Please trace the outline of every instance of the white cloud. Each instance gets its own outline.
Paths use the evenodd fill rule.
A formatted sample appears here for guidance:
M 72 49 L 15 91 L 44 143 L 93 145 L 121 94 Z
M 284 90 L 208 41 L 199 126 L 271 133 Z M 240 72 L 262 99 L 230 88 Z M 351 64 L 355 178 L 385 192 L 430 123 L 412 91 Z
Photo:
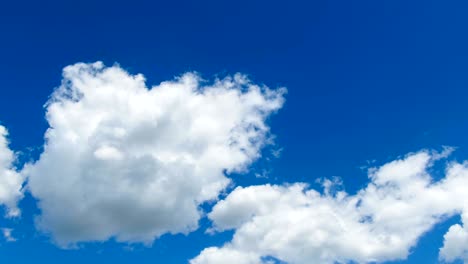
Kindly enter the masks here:
M 238 187 L 223 200 L 217 203 L 208 217 L 215 223 L 213 229 L 219 231 L 235 229 L 234 238 L 222 247 L 207 248 L 191 261 L 192 264 L 208 264 L 221 263 L 217 260 L 234 261 L 230 258 L 238 256 L 250 264 L 263 263 L 262 257 L 271 256 L 291 264 L 351 262 L 363 263 L 405 259 L 423 234 L 431 229 L 434 225 L 450 216 L 463 212 L 465 226 L 468 222 L 467 216 L 468 192 L 468 164 L 451 163 L 447 166 L 446 177 L 436 183 L 427 171 L 435 160 L 445 158 L 449 152 L 437 153 L 421 151 L 369 171 L 370 184 L 352 196 L 331 185 L 341 184 L 339 181 L 322 181 L 325 189 L 323 193 L 310 189 L 304 184 L 299 183 L 286 186 L 269 185 Z M 459 258 L 467 259 L 467 230 L 455 224 L 445 236 L 445 244 L 440 253 L 442 258 L 449 261 Z
M 1 229 L 4 239 L 6 240 L 4 241 L 10 242 L 14 242 L 16 241 L 16 237 L 15 239 L 12 234 L 13 230 L 14 229 L 8 228 L 3 228 Z
M 467 228 L 468 220 L 468 210 L 465 210 L 462 218 L 464 226 L 457 224 L 450 227 L 449 231 L 445 234 L 444 239 L 444 246 L 440 250 L 440 259 L 449 262 L 459 259 L 463 260 L 466 263 L 468 263 L 468 232 Z
M 15 155 L 13 151 L 9 149 L 7 137 L 8 135 L 6 128 L 0 125 L 0 205 L 6 206 L 7 216 L 10 217 L 14 217 L 19 216 L 20 212 L 17 206 L 18 201 L 23 197 L 22 187 L 23 181 L 23 177 L 14 169 L 13 163 L 15 160 Z
M 219 249 L 217 248 L 208 248 L 204 250 L 200 256 L 190 262 L 192 264 L 217 263 L 217 264 L 221 263 L 226 264 L 249 264 L 260 263 L 259 261 L 258 254 L 254 252 L 242 251 L 231 248 L 229 247 L 224 247 Z
M 187 233 L 197 228 L 201 213 L 198 205 L 208 200 L 215 199 L 230 182 L 225 173 L 242 172 L 259 156 L 261 147 L 268 142 L 269 129 L 264 120 L 283 105 L 284 89 L 273 90 L 253 84 L 244 76 L 239 74 L 206 85 L 196 74 L 188 73 L 172 81 L 168 81 L 148 89 L 142 75 L 132 75 L 117 66 L 107 67 L 98 62 L 93 64 L 76 64 L 64 68 L 62 85 L 56 90 L 46 105 L 47 111 L 46 117 L 50 127 L 46 133 L 44 151 L 37 162 L 27 165 L 23 172 L 29 177 L 28 188 L 39 201 L 39 206 L 42 212 L 37 222 L 40 229 L 51 233 L 55 242 L 62 246 L 70 246 L 82 241 L 103 241 L 114 237 L 117 241 L 150 243 L 163 233 Z

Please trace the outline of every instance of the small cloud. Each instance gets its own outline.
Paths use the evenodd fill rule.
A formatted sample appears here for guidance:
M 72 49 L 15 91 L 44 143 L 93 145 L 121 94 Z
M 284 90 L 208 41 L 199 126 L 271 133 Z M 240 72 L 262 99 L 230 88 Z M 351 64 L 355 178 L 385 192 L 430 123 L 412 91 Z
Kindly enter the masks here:
M 5 240 L 8 242 L 13 242 L 17 241 L 17 239 L 13 237 L 12 233 L 13 229 L 9 228 L 2 228 L 1 230 Z
M 455 147 L 449 146 L 443 146 L 443 147 L 442 151 L 438 152 L 434 151 L 432 154 L 433 160 L 436 160 L 445 159 L 453 153 L 456 149 Z
M 333 176 L 331 179 L 325 178 L 320 178 L 316 180 L 316 183 L 320 184 L 323 188 L 323 191 L 325 195 L 329 195 L 333 196 L 337 194 L 343 187 L 343 182 L 341 178 L 337 176 Z
M 285 148 L 280 148 L 278 149 L 273 149 L 271 150 L 271 154 L 276 158 L 280 158 L 282 153 L 284 149 Z
M 263 169 L 261 172 L 255 173 L 255 177 L 258 178 L 263 178 L 267 179 L 269 175 L 272 172 L 269 170 Z

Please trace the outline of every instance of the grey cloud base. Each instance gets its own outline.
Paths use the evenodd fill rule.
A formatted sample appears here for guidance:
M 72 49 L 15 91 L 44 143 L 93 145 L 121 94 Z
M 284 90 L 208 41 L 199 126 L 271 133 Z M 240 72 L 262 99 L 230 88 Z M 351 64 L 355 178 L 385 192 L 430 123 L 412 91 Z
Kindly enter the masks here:
M 46 133 L 44 151 L 37 162 L 26 165 L 23 174 L 28 176 L 28 189 L 39 201 L 41 212 L 37 222 L 40 229 L 51 234 L 56 243 L 64 247 L 87 241 L 103 241 L 113 237 L 118 241 L 151 243 L 157 237 L 165 233 L 187 233 L 196 229 L 201 215 L 199 205 L 206 201 L 216 199 L 218 195 L 230 182 L 225 173 L 244 171 L 250 163 L 259 157 L 261 148 L 268 142 L 269 129 L 264 120 L 283 105 L 284 89 L 273 90 L 250 83 L 246 77 L 240 74 L 204 85 L 199 76 L 190 73 L 147 89 L 142 75 L 132 75 L 117 66 L 107 67 L 99 62 L 93 64 L 75 64 L 64 69 L 62 85 L 55 91 L 46 106 L 46 117 L 50 127 Z

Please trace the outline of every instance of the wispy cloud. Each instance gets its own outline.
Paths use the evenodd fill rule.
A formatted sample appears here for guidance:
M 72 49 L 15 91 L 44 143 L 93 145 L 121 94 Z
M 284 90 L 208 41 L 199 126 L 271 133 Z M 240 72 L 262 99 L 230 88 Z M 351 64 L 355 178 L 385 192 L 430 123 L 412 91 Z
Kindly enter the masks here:
M 13 230 L 14 229 L 8 228 L 3 228 L 1 229 L 4 239 L 8 242 L 14 242 L 16 241 L 16 237 L 15 239 L 12 234 Z

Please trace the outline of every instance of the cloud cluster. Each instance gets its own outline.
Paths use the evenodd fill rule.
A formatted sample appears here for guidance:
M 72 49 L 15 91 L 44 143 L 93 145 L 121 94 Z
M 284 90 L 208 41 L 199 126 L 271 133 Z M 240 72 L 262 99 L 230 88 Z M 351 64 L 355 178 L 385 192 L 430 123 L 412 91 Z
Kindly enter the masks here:
M 244 76 L 239 74 L 208 84 L 195 74 L 190 73 L 147 89 L 143 75 L 132 75 L 118 66 L 105 67 L 101 62 L 91 64 L 78 63 L 64 68 L 62 85 L 54 92 L 46 106 L 46 117 L 50 126 L 45 135 L 44 151 L 36 162 L 26 165 L 23 173 L 29 178 L 28 187 L 33 196 L 38 199 L 41 212 L 37 222 L 40 229 L 51 233 L 55 242 L 61 246 L 67 247 L 83 241 L 103 241 L 114 237 L 117 241 L 150 243 L 163 233 L 187 233 L 197 228 L 201 214 L 199 205 L 209 200 L 217 199 L 218 195 L 231 182 L 225 175 L 234 172 L 243 172 L 259 156 L 262 146 L 268 143 L 269 129 L 265 120 L 282 106 L 284 89 L 273 90 L 253 84 Z
M 15 155 L 13 151 L 9 149 L 7 137 L 8 133 L 5 127 L 0 125 L 0 206 L 2 205 L 6 207 L 6 212 L 8 217 L 14 217 L 19 216 L 20 212 L 19 208 L 17 206 L 18 201 L 23 197 L 22 186 L 23 182 L 23 178 L 16 170 L 13 165 L 15 159 Z
M 39 230 L 50 233 L 55 243 L 62 247 L 69 247 L 81 242 L 109 240 L 150 243 L 163 234 L 188 233 L 198 228 L 198 221 L 203 215 L 199 205 L 218 199 L 219 194 L 230 184 L 229 173 L 247 171 L 250 164 L 260 157 L 261 149 L 272 139 L 266 119 L 283 106 L 285 89 L 274 90 L 253 84 L 241 74 L 208 83 L 192 72 L 148 89 L 143 75 L 132 75 L 118 66 L 106 67 L 99 62 L 91 64 L 78 63 L 64 68 L 62 85 L 57 88 L 46 105 L 46 118 L 49 124 L 42 153 L 37 161 L 26 164 L 20 173 L 14 168 L 15 154 L 8 147 L 7 130 L 0 125 L 0 202 L 10 217 L 19 216 L 18 202 L 23 196 L 22 183 L 27 179 L 26 189 L 37 199 L 41 212 L 36 221 Z M 279 261 L 294 264 L 323 263 L 366 263 L 405 259 L 421 237 L 438 223 L 454 215 L 460 215 L 462 222 L 449 228 L 439 255 L 441 261 L 468 260 L 468 163 L 447 163 L 444 178 L 436 180 L 429 174 L 435 162 L 446 159 L 453 149 L 448 148 L 439 153 L 424 150 L 369 170 L 369 184 L 354 194 L 346 193 L 339 178 L 321 180 L 323 190 L 315 190 L 305 183 L 238 187 L 215 205 L 208 215 L 214 226 L 207 232 L 235 231 L 232 240 L 220 247 L 205 248 L 190 264 L 271 264 Z M 13 242 L 12 229 L 5 228 L 0 230 L 6 240 Z M 272 154 L 279 158 L 281 149 Z
M 270 256 L 291 264 L 351 262 L 366 263 L 405 259 L 420 237 L 437 223 L 451 216 L 462 213 L 464 226 L 458 225 L 452 226 L 446 235 L 444 245 L 440 252 L 440 258 L 449 262 L 459 258 L 467 260 L 468 244 L 468 234 L 466 228 L 468 221 L 468 163 L 451 163 L 447 165 L 445 178 L 435 181 L 428 171 L 434 162 L 447 156 L 448 151 L 441 154 L 422 151 L 388 163 L 380 167 L 369 170 L 369 184 L 354 195 L 350 195 L 336 187 L 339 181 L 324 180 L 324 191 L 320 192 L 309 188 L 306 184 L 298 183 L 286 186 L 270 185 L 239 187 L 217 204 L 209 215 L 214 224 L 213 229 L 219 231 L 236 229 L 232 240 L 221 247 L 213 247 L 205 249 L 195 258 L 191 260 L 191 264 L 210 264 L 231 262 L 251 264 L 267 263 L 264 258 Z

